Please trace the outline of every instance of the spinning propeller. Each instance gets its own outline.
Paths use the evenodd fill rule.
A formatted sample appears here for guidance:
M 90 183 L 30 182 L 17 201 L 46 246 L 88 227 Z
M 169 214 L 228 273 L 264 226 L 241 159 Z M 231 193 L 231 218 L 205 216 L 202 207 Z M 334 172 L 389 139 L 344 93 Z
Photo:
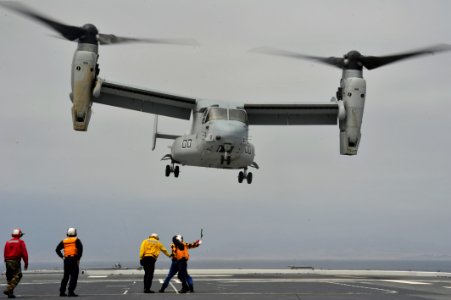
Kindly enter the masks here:
M 64 38 L 68 40 L 83 43 L 106 45 L 140 42 L 156 44 L 166 44 L 189 45 L 193 45 L 197 44 L 194 40 L 188 39 L 149 39 L 145 38 L 123 37 L 112 34 L 107 34 L 99 33 L 98 29 L 92 24 L 86 24 L 80 27 L 68 25 L 59 22 L 45 16 L 27 7 L 22 4 L 10 1 L 0 2 L 0 6 L 1 6 L 19 13 L 44 24 L 56 31 Z
M 311 56 L 289 51 L 266 47 L 254 49 L 253 51 L 261 53 L 293 58 L 312 60 L 342 69 L 362 70 L 364 67 L 369 70 L 375 69 L 398 61 L 423 55 L 436 53 L 451 50 L 451 45 L 445 44 L 441 44 L 421 49 L 387 56 L 366 56 L 355 50 L 349 52 L 342 57 L 329 57 Z

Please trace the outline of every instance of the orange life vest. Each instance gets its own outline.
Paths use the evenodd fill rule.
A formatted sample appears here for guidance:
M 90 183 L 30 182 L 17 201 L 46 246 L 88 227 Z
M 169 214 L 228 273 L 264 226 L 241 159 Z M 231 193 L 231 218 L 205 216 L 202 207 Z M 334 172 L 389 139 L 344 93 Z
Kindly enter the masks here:
M 180 250 L 176 245 L 176 256 L 175 256 L 177 260 L 188 260 L 189 258 L 188 247 L 185 243 L 184 246 L 184 250 Z
M 75 237 L 69 237 L 63 240 L 64 250 L 64 257 L 70 257 L 77 256 L 78 254 L 78 250 L 76 246 L 76 242 L 77 238 Z

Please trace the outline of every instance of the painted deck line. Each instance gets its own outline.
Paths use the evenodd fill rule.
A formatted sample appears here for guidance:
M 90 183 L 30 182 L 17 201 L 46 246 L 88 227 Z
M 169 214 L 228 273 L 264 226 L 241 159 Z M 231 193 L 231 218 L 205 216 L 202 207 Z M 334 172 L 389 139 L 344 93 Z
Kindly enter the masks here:
M 398 280 L 384 280 L 382 281 L 389 282 L 398 283 L 414 285 L 430 285 L 433 283 L 429 283 L 417 281 Z

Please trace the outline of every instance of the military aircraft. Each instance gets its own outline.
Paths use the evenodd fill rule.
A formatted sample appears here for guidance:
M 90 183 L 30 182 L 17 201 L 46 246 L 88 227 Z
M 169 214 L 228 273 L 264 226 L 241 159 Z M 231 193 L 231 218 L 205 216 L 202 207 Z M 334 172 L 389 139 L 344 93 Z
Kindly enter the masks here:
M 238 182 L 252 183 L 253 174 L 247 170 L 251 167 L 258 169 L 259 165 L 255 161 L 255 148 L 249 141 L 248 131 L 250 125 L 335 125 L 339 122 L 340 138 L 340 154 L 345 155 L 356 155 L 360 144 L 362 122 L 366 92 L 366 83 L 363 77 L 363 68 L 372 69 L 407 58 L 449 50 L 450 45 L 439 45 L 415 51 L 389 56 L 364 56 L 356 51 L 351 51 L 342 58 L 308 56 L 286 51 L 268 48 L 259 48 L 259 52 L 297 58 L 314 60 L 341 68 L 344 72 L 335 98 L 330 102 L 323 103 L 271 104 L 249 104 L 245 103 L 238 105 L 196 99 L 110 82 L 99 77 L 98 53 L 99 45 L 135 42 L 185 44 L 181 40 L 142 39 L 121 37 L 99 33 L 95 25 L 87 24 L 81 27 L 66 25 L 51 19 L 24 6 L 7 2 L 0 2 L 2 6 L 25 15 L 54 29 L 64 38 L 79 43 L 73 57 L 71 72 L 71 92 L 73 128 L 77 131 L 87 131 L 91 115 L 91 108 L 94 103 L 102 104 L 155 114 L 155 121 L 152 141 L 154 150 L 158 138 L 173 139 L 171 151 L 161 159 L 170 161 L 165 170 L 165 175 L 179 177 L 180 165 L 239 170 Z M 158 115 L 187 120 L 191 119 L 192 125 L 189 133 L 184 135 L 174 135 L 157 132 Z

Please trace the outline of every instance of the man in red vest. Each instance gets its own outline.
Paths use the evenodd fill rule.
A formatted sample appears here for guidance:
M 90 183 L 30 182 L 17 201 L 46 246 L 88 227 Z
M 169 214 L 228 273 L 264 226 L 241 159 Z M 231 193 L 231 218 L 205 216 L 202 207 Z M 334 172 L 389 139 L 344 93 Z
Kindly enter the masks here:
M 5 243 L 4 254 L 4 259 L 6 267 L 6 276 L 8 284 L 6 289 L 2 292 L 10 298 L 15 298 L 14 294 L 14 290 L 22 278 L 21 265 L 22 258 L 24 262 L 24 269 L 27 270 L 28 268 L 28 255 L 25 242 L 20 239 L 24 234 L 20 229 L 14 229 L 12 233 L 12 239 L 11 239 Z
M 59 257 L 64 260 L 64 274 L 63 278 L 61 282 L 60 291 L 60 296 L 65 296 L 74 297 L 79 296 L 74 293 L 75 289 L 76 289 L 79 272 L 79 265 L 83 250 L 83 246 L 81 242 L 77 237 L 77 230 L 74 228 L 69 228 L 67 231 L 67 238 L 61 241 L 58 245 L 55 250 Z M 66 286 L 69 281 L 68 294 L 66 294 Z M 64 249 L 64 255 L 60 252 Z

